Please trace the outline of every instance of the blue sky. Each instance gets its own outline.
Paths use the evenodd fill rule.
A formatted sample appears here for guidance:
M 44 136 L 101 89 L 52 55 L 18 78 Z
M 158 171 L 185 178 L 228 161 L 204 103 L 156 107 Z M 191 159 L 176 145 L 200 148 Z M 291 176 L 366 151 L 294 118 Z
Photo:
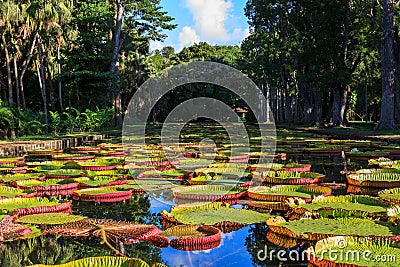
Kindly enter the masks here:
M 173 46 L 178 53 L 184 47 L 203 41 L 213 44 L 227 45 L 230 44 L 239 44 L 248 34 L 248 28 L 247 19 L 244 15 L 244 9 L 246 0 L 161 0 L 161 5 L 166 12 L 175 19 L 174 23 L 178 25 L 176 29 L 164 32 L 169 36 L 162 42 L 151 42 L 151 50 L 160 49 L 164 46 Z

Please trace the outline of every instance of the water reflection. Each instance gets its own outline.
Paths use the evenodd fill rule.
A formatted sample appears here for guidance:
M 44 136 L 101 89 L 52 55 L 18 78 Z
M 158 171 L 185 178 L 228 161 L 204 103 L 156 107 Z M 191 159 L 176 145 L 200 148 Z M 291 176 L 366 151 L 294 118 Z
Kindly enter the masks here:
M 305 262 L 299 261 L 279 261 L 276 254 L 272 259 L 264 259 L 262 252 L 267 247 L 269 251 L 274 250 L 278 251 L 282 248 L 269 242 L 267 238 L 268 227 L 264 224 L 256 224 L 228 233 L 222 234 L 221 244 L 217 248 L 203 251 L 180 251 L 171 247 L 165 248 L 156 248 L 149 242 L 142 242 L 117 248 L 124 251 L 127 256 L 140 258 L 149 263 L 162 262 L 170 266 L 200 266 L 204 267 L 213 266 L 305 266 Z M 0 266 L 11 266 L 16 267 L 39 263 L 50 264 L 56 264 L 86 257 L 104 255 L 113 255 L 112 251 L 97 238 L 59 238 L 47 236 L 28 240 L 23 240 L 0 244 Z M 98 203 L 73 201 L 73 213 L 94 218 L 127 221 L 157 225 L 162 228 L 160 221 L 161 217 L 159 213 L 164 209 L 168 210 L 177 203 L 172 202 L 172 195 L 167 191 L 154 198 L 144 195 L 135 195 L 129 200 L 123 202 L 109 203 Z M 345 182 L 345 175 L 339 173 L 344 170 L 354 170 L 367 167 L 365 161 L 348 161 L 340 157 L 323 158 L 288 156 L 288 161 L 303 163 L 312 163 L 312 171 L 321 173 L 326 175 L 326 182 L 333 182 L 340 183 Z M 346 190 L 335 190 L 333 194 L 347 194 Z M 305 247 L 297 246 L 294 250 L 302 251 Z

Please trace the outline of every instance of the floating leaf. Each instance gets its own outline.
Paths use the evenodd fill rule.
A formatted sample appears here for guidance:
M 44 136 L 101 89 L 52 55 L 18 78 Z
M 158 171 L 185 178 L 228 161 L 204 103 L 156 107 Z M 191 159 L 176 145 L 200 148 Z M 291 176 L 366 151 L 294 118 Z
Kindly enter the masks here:
M 377 198 L 361 195 L 360 196 L 354 195 L 346 195 L 344 196 L 334 196 L 318 197 L 312 200 L 312 203 L 301 203 L 298 205 L 291 205 L 295 208 L 303 208 L 309 211 L 317 210 L 323 208 L 338 209 L 351 210 L 364 211 L 369 213 L 384 214 L 387 208 L 391 205 Z
M 314 248 L 313 246 L 306 251 L 309 256 L 310 262 L 314 266 L 332 266 L 353 267 L 357 266 L 374 267 L 391 267 L 395 265 L 400 257 L 400 248 L 397 243 L 387 240 L 376 240 L 360 237 L 339 236 L 335 237 L 331 237 L 318 241 Z M 339 253 L 325 253 L 328 251 L 336 251 Z M 386 260 L 377 261 L 376 259 L 381 259 L 381 258 Z M 338 255 L 346 255 L 343 257 L 338 257 Z
M 248 210 L 232 208 L 228 204 L 224 204 L 220 202 L 215 202 L 211 203 L 196 203 L 171 207 L 171 212 L 162 211 L 161 215 L 165 218 L 172 219 L 184 224 L 199 224 L 214 225 L 225 221 L 243 224 L 252 224 L 266 221 L 270 216 L 267 214 Z
M 278 185 L 270 187 L 262 186 L 258 186 L 248 189 L 248 196 L 253 199 L 265 201 L 278 201 L 283 202 L 291 197 L 296 197 L 301 198 L 307 201 L 307 202 L 311 201 L 314 197 L 322 195 L 326 196 L 331 194 L 332 190 L 328 187 L 317 186 L 295 185 Z
M 24 190 L 12 187 L 0 185 L 0 199 L 3 198 L 23 197 L 33 197 L 36 195 L 36 191 L 34 190 Z
M 51 225 L 56 224 L 63 224 L 77 221 L 85 219 L 85 217 L 76 215 L 73 215 L 65 213 L 44 213 L 42 214 L 35 214 L 23 216 L 18 219 L 17 218 L 17 222 L 29 224 L 39 224 L 37 225 L 47 224 Z
M 121 187 L 111 186 L 106 187 L 82 189 L 74 191 L 73 196 L 74 199 L 77 200 L 95 202 L 114 202 L 121 201 L 129 199 L 132 195 L 132 191 L 129 189 L 125 189 Z
M 312 219 L 308 218 L 287 222 L 283 220 L 279 221 L 267 221 L 270 230 L 278 234 L 285 235 L 294 238 L 312 240 L 319 240 L 327 237 L 341 235 L 367 236 L 386 237 L 390 237 L 395 238 L 395 236 L 400 234 L 400 229 L 389 222 L 376 221 L 369 219 L 343 217 L 345 218 L 338 218 L 330 219 L 326 218 L 316 219 Z

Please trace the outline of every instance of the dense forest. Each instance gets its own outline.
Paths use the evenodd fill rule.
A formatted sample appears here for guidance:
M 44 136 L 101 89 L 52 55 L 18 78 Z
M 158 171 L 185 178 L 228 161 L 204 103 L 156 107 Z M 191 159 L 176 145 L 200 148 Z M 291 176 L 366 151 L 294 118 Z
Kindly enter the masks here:
M 250 36 L 236 46 L 214 46 L 201 42 L 174 52 L 174 47 L 165 47 L 161 50 L 149 51 L 149 41 L 163 41 L 168 31 L 175 28 L 174 19 L 161 9 L 160 0 L 115 0 L 111 1 L 97 0 L 2 0 L 0 4 L 0 126 L 3 138 L 34 134 L 68 132 L 76 130 L 91 131 L 122 125 L 124 111 L 137 88 L 147 79 L 167 67 L 196 60 L 207 60 L 227 64 L 240 70 L 251 78 L 259 87 L 269 101 L 277 122 L 290 122 L 307 125 L 322 125 L 343 126 L 354 120 L 372 121 L 377 123 L 377 128 L 393 130 L 400 121 L 400 43 L 398 19 L 398 4 L 390 0 L 377 1 L 369 0 L 329 0 L 270 1 L 260 0 L 248 0 L 244 11 L 250 26 Z M 169 110 L 184 100 L 201 95 L 227 99 L 232 107 L 238 107 L 241 101 L 230 94 L 228 98 L 226 90 L 208 85 L 190 84 L 163 98 L 152 120 L 162 121 Z

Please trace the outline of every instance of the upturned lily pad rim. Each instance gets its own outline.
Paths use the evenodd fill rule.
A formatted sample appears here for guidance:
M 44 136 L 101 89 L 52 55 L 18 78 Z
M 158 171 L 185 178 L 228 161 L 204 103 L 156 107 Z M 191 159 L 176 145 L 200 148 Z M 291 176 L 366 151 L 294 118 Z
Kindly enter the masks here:
M 364 237 L 368 237 L 376 239 L 389 239 L 399 241 L 399 237 L 400 229 L 396 228 L 396 225 L 391 222 L 384 222 L 377 220 L 349 217 L 341 218 L 330 219 L 326 218 L 316 218 L 318 219 L 306 218 L 302 219 L 293 221 L 287 221 L 282 217 L 278 216 L 268 220 L 267 224 L 270 230 L 278 234 L 301 240 L 306 240 L 317 241 L 328 237 L 335 236 L 349 236 Z M 298 224 L 304 222 L 321 222 L 321 225 L 325 225 L 335 221 L 339 222 L 342 221 L 347 221 L 352 225 L 360 226 L 362 222 L 368 223 L 379 225 L 386 227 L 390 230 L 390 227 L 397 232 L 392 235 L 378 235 L 370 234 L 366 236 L 360 235 L 359 233 L 349 234 L 335 234 L 329 231 L 323 233 L 319 232 L 313 232 L 315 229 L 315 224 L 313 229 L 305 229 L 303 228 L 301 233 L 297 233 L 293 230 L 287 227 L 290 224 Z
M 373 239 L 364 237 L 344 236 L 333 236 L 335 237 L 330 237 L 320 240 L 313 246 L 307 249 L 306 252 L 308 259 L 313 266 L 335 266 L 340 264 L 341 267 L 374 266 L 378 263 L 373 260 L 362 262 L 363 259 L 361 255 L 367 251 L 372 254 L 380 248 L 386 248 L 384 252 L 385 256 L 392 255 L 396 261 L 396 255 L 393 254 L 393 251 L 390 252 L 390 248 L 397 250 L 400 256 L 400 249 L 399 244 L 390 240 Z M 353 256 L 358 251 L 360 261 L 356 258 L 347 257 L 338 258 L 331 257 L 328 259 L 322 257 L 328 255 L 327 251 L 336 251 L 338 250 L 345 255 L 349 255 L 350 252 Z M 382 261 L 380 266 L 393 266 L 393 262 L 386 262 Z M 378 254 L 382 256 L 384 255 Z

